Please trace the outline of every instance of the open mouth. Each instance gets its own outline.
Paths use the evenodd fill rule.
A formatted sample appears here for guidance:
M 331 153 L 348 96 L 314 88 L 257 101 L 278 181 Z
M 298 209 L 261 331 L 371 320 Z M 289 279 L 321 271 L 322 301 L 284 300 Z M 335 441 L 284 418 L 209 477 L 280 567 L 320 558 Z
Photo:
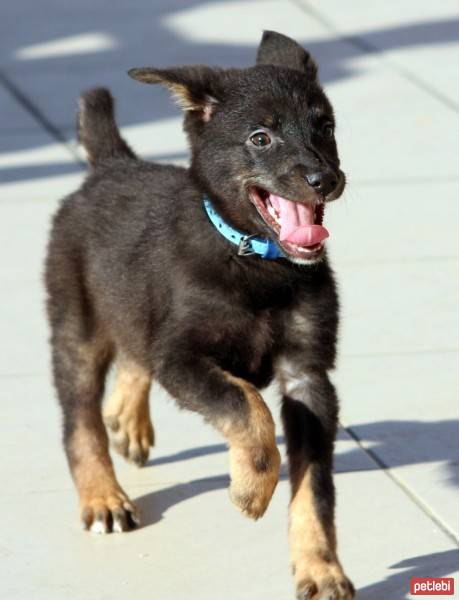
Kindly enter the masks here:
M 307 203 L 288 200 L 268 191 L 258 187 L 252 187 L 249 192 L 251 200 L 264 221 L 274 233 L 278 244 L 286 254 L 293 258 L 308 261 L 316 260 L 322 253 L 325 239 L 329 236 L 327 229 L 322 226 L 324 214 L 324 203 Z

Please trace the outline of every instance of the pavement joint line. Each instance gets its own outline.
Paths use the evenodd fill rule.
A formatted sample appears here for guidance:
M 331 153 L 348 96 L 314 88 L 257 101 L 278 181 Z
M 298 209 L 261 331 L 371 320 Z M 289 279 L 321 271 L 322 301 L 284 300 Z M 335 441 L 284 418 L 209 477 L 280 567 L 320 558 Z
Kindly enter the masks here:
M 4 72 L 0 70 L 0 83 L 14 98 L 22 107 L 27 112 L 31 115 L 33 119 L 51 135 L 55 140 L 64 145 L 71 157 L 80 164 L 84 164 L 78 155 L 77 151 L 72 148 L 68 141 L 62 133 L 31 100 L 26 95 Z
M 384 51 L 368 42 L 363 38 L 358 35 L 348 35 L 344 34 L 335 26 L 333 22 L 326 17 L 306 0 L 289 0 L 295 5 L 317 21 L 343 41 L 347 42 L 356 48 L 368 54 L 378 55 L 381 61 L 389 66 L 394 71 L 403 77 L 412 84 L 440 102 L 445 106 L 457 114 L 459 114 L 459 104 L 455 102 L 406 68 L 400 66 L 388 58 Z
M 378 186 L 413 185 L 433 185 L 453 183 L 459 182 L 459 176 L 454 174 L 452 175 L 425 177 L 388 178 L 384 179 L 353 179 L 348 181 L 348 184 L 352 185 L 357 184 L 360 186 Z
M 371 449 L 366 447 L 362 441 L 354 431 L 351 426 L 344 426 L 341 422 L 341 426 L 355 442 L 358 446 L 401 491 L 449 538 L 455 545 L 459 547 L 459 538 L 432 510 L 423 500 L 408 487 L 405 484 L 378 455 Z
M 368 266 L 381 265 L 395 265 L 404 266 L 408 264 L 430 262 L 448 261 L 455 262 L 459 260 L 459 256 L 455 255 L 448 255 L 444 256 L 441 255 L 437 256 L 422 256 L 406 258 L 385 258 L 365 260 L 352 260 L 340 262 L 335 260 L 334 262 L 338 265 L 340 269 Z
M 341 356 L 344 358 L 387 358 L 391 358 L 409 356 L 430 355 L 435 354 L 454 354 L 459 353 L 459 348 L 438 348 L 440 349 L 418 350 L 411 350 L 396 352 L 385 352 L 363 353 L 354 353 L 346 354 L 342 353 Z
M 0 379 L 9 379 L 7 378 L 13 379 L 34 378 L 41 378 L 45 377 L 44 373 L 0 373 Z M 46 378 L 48 379 L 48 377 L 46 374 Z

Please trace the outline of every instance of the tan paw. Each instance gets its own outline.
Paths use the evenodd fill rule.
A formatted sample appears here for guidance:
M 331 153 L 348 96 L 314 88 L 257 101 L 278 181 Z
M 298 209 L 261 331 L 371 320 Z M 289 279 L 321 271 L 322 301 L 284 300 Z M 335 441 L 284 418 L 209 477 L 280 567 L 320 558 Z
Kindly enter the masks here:
M 144 465 L 149 455 L 149 449 L 154 443 L 154 432 L 150 417 L 149 404 L 149 393 L 151 385 L 151 375 L 135 362 L 124 359 L 119 362 L 117 377 L 112 395 L 107 401 L 103 412 L 106 425 L 113 445 L 118 452 L 132 462 L 140 466 Z
M 104 421 L 107 428 L 112 446 L 123 456 L 140 467 L 144 465 L 148 459 L 150 449 L 154 444 L 154 430 L 150 418 L 148 410 L 134 411 L 125 410 L 117 414 L 104 414 Z
M 80 503 L 81 511 L 81 519 L 84 529 L 100 534 L 105 533 L 115 533 L 127 531 L 138 526 L 140 522 L 137 509 L 121 489 L 119 490 L 113 490 L 109 493 L 97 495 L 90 497 L 82 498 Z
M 351 600 L 355 597 L 355 593 L 353 585 L 343 572 L 339 562 L 328 562 L 317 559 L 312 561 L 303 570 L 303 577 L 297 570 L 296 577 L 298 582 L 297 589 L 297 600 Z
M 236 446 L 230 448 L 230 462 L 231 476 L 230 497 L 232 501 L 241 511 L 244 515 L 257 520 L 265 513 L 278 482 L 281 459 L 277 446 L 273 446 L 268 450 L 260 448 L 245 448 Z

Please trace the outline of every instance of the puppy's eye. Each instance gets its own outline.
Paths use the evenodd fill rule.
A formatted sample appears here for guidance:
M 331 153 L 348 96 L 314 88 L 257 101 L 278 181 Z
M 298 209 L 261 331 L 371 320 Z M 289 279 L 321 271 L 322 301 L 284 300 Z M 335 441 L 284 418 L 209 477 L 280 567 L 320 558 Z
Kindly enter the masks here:
M 264 132 L 257 132 L 250 137 L 250 140 L 255 146 L 260 147 L 265 147 L 271 144 L 271 140 L 268 134 Z
M 330 139 L 333 138 L 334 134 L 334 127 L 332 123 L 326 123 L 322 128 L 322 135 L 326 138 Z

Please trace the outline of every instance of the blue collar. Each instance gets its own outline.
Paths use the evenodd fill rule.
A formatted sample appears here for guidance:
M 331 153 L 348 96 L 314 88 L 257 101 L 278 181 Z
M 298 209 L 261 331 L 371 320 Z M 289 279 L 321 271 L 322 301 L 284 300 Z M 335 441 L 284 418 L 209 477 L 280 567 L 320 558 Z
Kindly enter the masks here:
M 238 246 L 238 256 L 258 255 L 265 259 L 277 259 L 284 256 L 277 245 L 271 240 L 260 237 L 256 235 L 248 235 L 243 233 L 227 224 L 214 209 L 208 197 L 205 194 L 203 201 L 206 212 L 211 222 L 220 234 L 233 244 Z

